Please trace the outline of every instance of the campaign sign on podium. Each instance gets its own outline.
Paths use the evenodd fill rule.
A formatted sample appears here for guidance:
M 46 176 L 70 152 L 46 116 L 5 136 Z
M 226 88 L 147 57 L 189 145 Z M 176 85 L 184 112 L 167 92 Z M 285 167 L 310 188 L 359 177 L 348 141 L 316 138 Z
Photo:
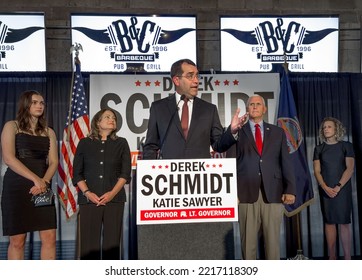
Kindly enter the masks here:
M 156 224 L 187 223 L 214 222 L 238 221 L 237 198 L 236 160 L 231 158 L 214 158 L 210 159 L 162 160 L 139 160 L 137 164 L 137 225 Z

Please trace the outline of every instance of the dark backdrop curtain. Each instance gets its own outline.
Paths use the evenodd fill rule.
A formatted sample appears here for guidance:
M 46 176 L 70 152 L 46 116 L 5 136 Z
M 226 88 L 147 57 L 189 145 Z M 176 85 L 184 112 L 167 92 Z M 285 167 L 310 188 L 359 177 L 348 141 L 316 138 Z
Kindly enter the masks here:
M 300 237 L 304 254 L 310 258 L 326 258 L 327 254 L 325 242 L 323 224 L 319 202 L 318 189 L 313 174 L 312 164 L 313 148 L 319 143 L 318 130 L 320 123 L 325 116 L 332 116 L 341 120 L 347 128 L 347 135 L 346 140 L 353 142 L 356 155 L 356 170 L 353 180 L 353 192 L 352 243 L 352 255 L 360 257 L 361 222 L 362 214 L 358 207 L 358 202 L 362 201 L 362 192 L 358 189 L 362 182 L 362 176 L 359 171 L 361 167 L 362 140 L 361 136 L 362 84 L 362 74 L 340 73 L 289 73 L 290 80 L 297 108 L 298 116 L 304 135 L 309 166 L 312 176 L 316 202 L 300 213 Z M 1 129 L 6 121 L 14 119 L 19 95 L 25 90 L 34 89 L 42 92 L 46 100 L 49 125 L 53 127 L 59 140 L 62 138 L 63 131 L 68 110 L 71 80 L 71 73 L 0 73 L 0 123 Z M 75 244 L 74 240 L 70 241 L 62 238 L 63 233 L 72 228 L 65 220 L 62 209 L 59 214 L 57 259 L 74 259 Z M 287 247 L 287 257 L 293 257 L 296 252 L 296 242 L 288 242 Z M 0 259 L 5 259 L 7 246 L 0 235 Z M 83 73 L 86 94 L 89 98 L 89 73 Z M 2 177 L 4 170 L 2 170 L 0 181 L 0 193 L 2 189 Z M 291 228 L 287 228 L 288 233 L 297 234 Z M 135 252 L 129 252 L 130 256 L 135 255 Z
M 310 258 L 320 258 L 328 256 L 326 242 L 324 236 L 324 230 L 322 217 L 320 209 L 318 187 L 315 179 L 313 175 L 313 151 L 315 146 L 320 143 L 318 138 L 319 132 L 319 127 L 324 117 L 331 116 L 340 120 L 345 126 L 347 131 L 345 139 L 353 143 L 356 156 L 356 171 L 352 179 L 353 187 L 352 239 L 352 255 L 356 256 L 360 256 L 361 211 L 358 208 L 358 202 L 362 201 L 361 192 L 357 186 L 361 186 L 362 180 L 360 172 L 358 172 L 361 168 L 361 154 L 362 150 L 361 125 L 362 78 L 362 74 L 338 73 L 290 73 L 289 75 L 299 119 L 304 135 L 308 161 L 313 181 L 313 187 L 315 195 L 315 203 L 301 212 L 301 232 L 303 248 L 306 255 Z M 340 258 L 343 254 L 340 243 L 338 247 Z M 291 243 L 289 247 L 294 247 Z
M 62 131 L 64 127 L 69 105 L 71 81 L 72 75 L 71 73 L 48 73 L 0 73 L 0 119 L 1 129 L 6 121 L 14 119 L 17 109 L 17 102 L 20 95 L 23 91 L 32 89 L 40 92 L 44 96 L 46 104 L 47 119 L 50 126 L 54 128 L 58 137 L 62 135 Z M 85 86 L 86 94 L 89 94 L 88 86 L 89 82 L 89 74 L 83 74 Z
M 60 144 L 63 134 L 65 123 L 69 108 L 69 103 L 72 77 L 72 73 L 53 73 L 49 72 L 45 73 L 0 73 L 0 123 L 1 129 L 7 121 L 14 119 L 17 111 L 17 102 L 21 93 L 26 90 L 37 90 L 45 97 L 47 119 L 50 127 L 54 129 Z M 67 221 L 58 201 L 57 208 L 58 217 L 57 246 L 57 259 L 75 259 L 75 240 L 68 240 L 70 235 L 75 237 L 75 219 Z M 35 235 L 29 234 L 25 255 L 25 259 L 39 259 L 39 244 Z M 5 259 L 7 250 L 7 237 L 2 237 L 2 229 L 0 235 L 0 259 Z M 87 98 L 89 95 L 89 74 L 83 74 Z M 0 183 L 0 194 L 2 191 L 2 178 L 5 170 L 1 170 Z M 55 186 L 57 181 L 57 173 L 53 180 L 53 186 Z M 68 236 L 63 241 L 63 235 Z

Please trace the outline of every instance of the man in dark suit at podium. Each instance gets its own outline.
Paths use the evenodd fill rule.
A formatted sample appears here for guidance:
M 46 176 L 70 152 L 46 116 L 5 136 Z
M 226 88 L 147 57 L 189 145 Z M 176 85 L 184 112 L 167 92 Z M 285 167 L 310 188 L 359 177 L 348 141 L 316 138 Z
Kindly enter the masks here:
M 187 59 L 183 59 L 174 63 L 171 68 L 171 77 L 176 89 L 176 93 L 153 103 L 150 110 L 150 115 L 147 134 L 145 144 L 143 148 L 143 159 L 155 159 L 159 158 L 168 159 L 187 159 L 210 158 L 210 144 L 214 151 L 223 152 L 235 143 L 237 132 L 242 122 L 242 118 L 238 118 L 239 110 L 234 116 L 230 125 L 225 132 L 221 124 L 216 106 L 197 97 L 200 78 L 198 70 L 194 62 Z M 181 122 L 182 118 L 183 106 L 185 103 L 188 108 L 188 128 L 187 139 L 185 137 Z
M 235 112 L 230 125 L 225 131 L 221 124 L 216 106 L 197 97 L 200 79 L 198 70 L 194 62 L 188 59 L 182 59 L 174 63 L 171 68 L 171 77 L 176 89 L 176 93 L 170 96 L 154 102 L 151 107 L 147 135 L 143 150 L 143 159 L 187 159 L 210 158 L 210 145 L 214 151 L 223 152 L 236 142 L 239 128 L 245 123 L 245 116 L 239 117 L 239 109 Z M 154 233 L 149 238 L 150 244 L 155 250 L 142 243 L 146 247 L 141 253 L 139 243 L 139 257 L 147 259 L 225 259 L 225 236 L 221 236 L 226 223 L 190 223 L 186 224 L 156 225 L 144 226 L 140 232 L 148 230 Z

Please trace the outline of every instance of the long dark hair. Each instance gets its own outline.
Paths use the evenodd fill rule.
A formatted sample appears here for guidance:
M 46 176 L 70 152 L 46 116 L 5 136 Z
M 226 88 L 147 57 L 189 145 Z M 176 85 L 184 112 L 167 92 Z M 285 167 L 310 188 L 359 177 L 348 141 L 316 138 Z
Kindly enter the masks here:
M 99 130 L 98 123 L 101 119 L 103 115 L 106 111 L 109 111 L 113 113 L 115 117 L 116 125 L 117 123 L 117 115 L 114 110 L 110 109 L 102 109 L 96 113 L 93 117 L 91 123 L 91 128 L 89 136 L 92 139 L 98 139 L 99 141 Z M 111 132 L 110 137 L 113 140 L 119 137 L 116 135 L 117 131 L 117 128 Z
M 32 104 L 32 97 L 33 95 L 37 95 L 42 96 L 38 91 L 32 90 L 27 90 L 29 91 L 24 91 L 21 95 L 18 102 L 18 110 L 16 118 L 16 120 L 18 124 L 20 130 L 25 132 L 32 133 L 31 128 L 30 119 L 31 121 L 30 108 Z M 36 135 L 40 135 L 44 133 L 47 133 L 47 122 L 45 118 L 45 106 L 42 115 L 38 117 L 38 121 L 34 132 Z

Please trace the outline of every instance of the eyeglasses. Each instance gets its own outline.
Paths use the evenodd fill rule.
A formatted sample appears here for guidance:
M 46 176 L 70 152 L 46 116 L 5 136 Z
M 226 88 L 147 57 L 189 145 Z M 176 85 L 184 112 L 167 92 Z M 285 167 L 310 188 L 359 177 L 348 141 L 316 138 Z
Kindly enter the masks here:
M 180 75 L 176 77 L 183 77 L 190 81 L 195 79 L 196 77 L 198 81 L 199 80 L 201 79 L 201 75 L 199 74 L 195 74 L 189 73 L 185 75 Z

